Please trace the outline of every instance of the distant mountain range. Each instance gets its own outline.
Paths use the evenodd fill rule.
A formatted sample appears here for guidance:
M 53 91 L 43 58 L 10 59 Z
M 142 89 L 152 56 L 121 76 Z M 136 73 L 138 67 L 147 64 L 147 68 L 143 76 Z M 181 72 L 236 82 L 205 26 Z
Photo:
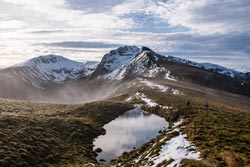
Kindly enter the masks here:
M 250 80 L 250 72 L 245 73 L 241 72 L 228 68 L 219 65 L 208 63 L 199 63 L 192 61 L 175 57 L 173 56 L 168 56 L 169 60 L 181 63 L 195 67 L 203 69 L 217 73 L 225 75 L 232 78 L 244 80 Z
M 65 58 L 61 56 L 53 55 L 39 56 L 19 64 L 0 70 L 0 87 L 5 93 L 0 93 L 0 97 L 5 97 L 8 92 L 7 90 L 11 91 L 20 89 L 20 85 L 25 85 L 26 88 L 31 87 L 34 89 L 40 89 L 40 91 L 52 85 L 62 85 L 66 83 L 87 80 L 114 80 L 119 81 L 130 80 L 139 77 L 158 77 L 170 80 L 177 81 L 191 82 L 197 84 L 218 89 L 229 91 L 250 96 L 249 84 L 250 78 L 250 73 L 242 73 L 228 68 L 213 64 L 207 63 L 197 63 L 192 61 L 171 56 L 165 56 L 158 54 L 147 47 L 127 46 L 123 46 L 111 51 L 105 55 L 99 63 L 95 62 L 78 62 Z

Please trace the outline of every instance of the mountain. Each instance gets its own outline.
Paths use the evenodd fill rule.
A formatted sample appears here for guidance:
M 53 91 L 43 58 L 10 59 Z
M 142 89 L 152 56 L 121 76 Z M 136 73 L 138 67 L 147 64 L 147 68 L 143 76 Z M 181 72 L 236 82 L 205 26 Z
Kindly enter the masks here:
M 166 82 L 171 81 L 178 83 L 199 85 L 204 87 L 216 89 L 243 95 L 250 96 L 250 74 L 240 72 L 210 63 L 197 63 L 192 61 L 171 56 L 163 56 L 144 46 L 123 46 L 106 53 L 99 63 L 93 62 L 78 62 L 70 60 L 61 56 L 53 55 L 39 56 L 19 64 L 0 70 L 0 97 L 7 98 L 30 99 L 34 99 L 38 100 L 42 99 L 46 101 L 49 97 L 50 100 L 56 99 L 57 102 L 61 100 L 59 97 L 66 96 L 64 99 L 71 102 L 77 99 L 72 97 L 85 97 L 85 100 L 95 94 L 91 99 L 99 99 L 104 95 L 97 90 L 93 91 L 93 89 L 101 89 L 108 94 L 108 90 L 112 90 L 112 83 L 118 83 L 122 84 L 126 81 L 130 81 L 139 77 L 147 77 L 166 80 Z
M 171 56 L 164 56 L 156 53 L 150 49 L 146 47 L 128 46 L 124 46 L 111 51 L 107 54 L 106 54 L 98 65 L 95 71 L 91 75 L 91 79 L 96 79 L 121 80 L 130 80 L 139 77 L 143 77 L 160 78 L 174 81 L 183 82 L 191 84 L 195 84 L 207 87 L 239 94 L 250 96 L 250 85 L 249 81 L 250 79 L 249 74 L 240 72 L 227 68 L 218 65 L 207 63 L 197 63 L 192 61 Z
M 12 77 L 16 79 L 22 80 L 28 84 L 38 88 L 43 88 L 44 85 L 50 83 L 63 83 L 69 80 L 77 79 L 88 76 L 89 74 L 93 72 L 97 64 L 96 62 L 78 62 L 70 60 L 61 56 L 53 55 L 42 56 L 36 57 L 24 62 L 10 67 L 1 71 L 0 72 L 0 78 L 8 77 Z
M 169 69 L 168 66 L 163 66 L 164 62 L 174 62 L 197 68 L 203 70 L 209 71 L 236 79 L 248 81 L 250 78 L 250 74 L 240 72 L 214 64 L 208 63 L 199 63 L 184 59 L 172 56 L 163 56 L 156 53 L 150 49 L 143 46 L 139 47 L 135 46 L 125 46 L 112 50 L 107 54 L 105 54 L 100 63 L 94 62 L 78 62 L 56 55 L 49 55 L 36 57 L 29 60 L 5 69 L 0 70 L 0 78 L 11 78 L 19 79 L 32 86 L 39 88 L 43 88 L 46 84 L 55 83 L 63 83 L 68 81 L 80 79 L 84 78 L 117 80 L 130 79 L 135 78 L 139 76 L 144 77 L 160 77 L 175 80 L 175 77 L 179 77 L 177 73 L 176 76 L 172 75 L 174 71 Z
M 106 54 L 98 65 L 95 71 L 91 74 L 93 79 L 94 78 L 116 79 L 119 80 L 129 78 L 133 78 L 138 76 L 151 77 L 156 77 L 161 76 L 170 79 L 174 79 L 174 75 L 170 75 L 171 71 L 169 71 L 167 67 L 162 67 L 162 61 L 166 61 L 175 62 L 179 63 L 198 68 L 202 70 L 210 71 L 215 73 L 220 74 L 236 79 L 248 81 L 250 80 L 249 74 L 241 72 L 214 64 L 208 63 L 199 63 L 192 61 L 172 56 L 166 56 L 160 55 L 156 53 L 150 49 L 146 47 L 128 46 L 124 46 L 114 50 L 112 50 L 107 54 Z M 163 59 L 167 57 L 167 60 Z
M 181 63 L 195 67 L 211 71 L 217 73 L 225 75 L 232 78 L 244 80 L 250 80 L 249 74 L 247 73 L 240 72 L 232 69 L 220 66 L 215 64 L 207 63 L 199 63 L 192 61 L 172 56 L 168 56 L 169 60 Z
M 148 48 L 146 47 L 128 46 L 125 46 L 121 47 L 117 48 L 119 49 L 112 50 L 107 54 L 105 55 L 97 67 L 95 71 L 91 74 L 92 78 L 115 79 L 117 80 L 128 79 L 134 78 L 139 76 L 148 77 L 165 77 L 165 76 L 169 77 L 169 75 L 170 71 L 169 71 L 163 67 L 158 63 L 158 59 L 162 56 L 154 52 Z

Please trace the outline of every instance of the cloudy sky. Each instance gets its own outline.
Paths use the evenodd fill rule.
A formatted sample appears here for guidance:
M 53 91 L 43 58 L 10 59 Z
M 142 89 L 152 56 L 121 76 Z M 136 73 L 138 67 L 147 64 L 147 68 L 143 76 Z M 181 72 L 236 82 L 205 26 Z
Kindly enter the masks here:
M 111 49 L 115 48 L 122 45 L 144 45 L 149 47 L 162 54 L 171 55 L 189 59 L 200 62 L 209 62 L 218 64 L 243 71 L 250 70 L 250 0 L 0 0 L 0 68 L 8 66 L 31 58 L 35 56 L 50 54 L 58 54 L 77 61 L 92 60 L 99 61 L 103 55 Z

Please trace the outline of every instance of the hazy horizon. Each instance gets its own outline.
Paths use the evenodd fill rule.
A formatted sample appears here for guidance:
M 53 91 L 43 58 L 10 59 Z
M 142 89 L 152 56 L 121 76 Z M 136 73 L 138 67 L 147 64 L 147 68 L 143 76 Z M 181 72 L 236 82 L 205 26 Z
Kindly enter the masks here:
M 150 0 L 103 0 L 101 4 L 96 0 L 56 0 L 52 1 L 44 0 L 0 0 L 0 69 L 41 55 L 54 54 L 63 56 L 73 60 L 80 61 L 88 60 L 99 61 L 105 53 L 122 45 L 144 45 L 163 55 L 170 55 L 188 59 L 199 62 L 207 62 L 216 64 L 242 71 L 250 71 L 250 21 L 249 17 L 250 1 L 244 0 L 239 1 L 235 0 L 215 1 L 217 0 L 160 0 L 156 1 Z

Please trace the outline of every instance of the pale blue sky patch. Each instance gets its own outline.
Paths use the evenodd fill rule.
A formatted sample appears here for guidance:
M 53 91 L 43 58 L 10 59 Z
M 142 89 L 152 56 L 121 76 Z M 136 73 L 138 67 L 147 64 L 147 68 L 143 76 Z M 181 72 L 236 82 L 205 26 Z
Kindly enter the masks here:
M 133 28 L 129 29 L 129 31 L 134 32 L 141 32 L 158 33 L 166 33 L 181 32 L 185 32 L 189 31 L 189 29 L 185 27 L 179 26 L 173 26 L 169 25 L 166 21 L 159 18 L 157 16 L 141 12 L 137 13 L 132 13 L 126 14 L 123 16 L 121 17 L 128 18 L 132 18 L 137 24 L 137 26 Z

